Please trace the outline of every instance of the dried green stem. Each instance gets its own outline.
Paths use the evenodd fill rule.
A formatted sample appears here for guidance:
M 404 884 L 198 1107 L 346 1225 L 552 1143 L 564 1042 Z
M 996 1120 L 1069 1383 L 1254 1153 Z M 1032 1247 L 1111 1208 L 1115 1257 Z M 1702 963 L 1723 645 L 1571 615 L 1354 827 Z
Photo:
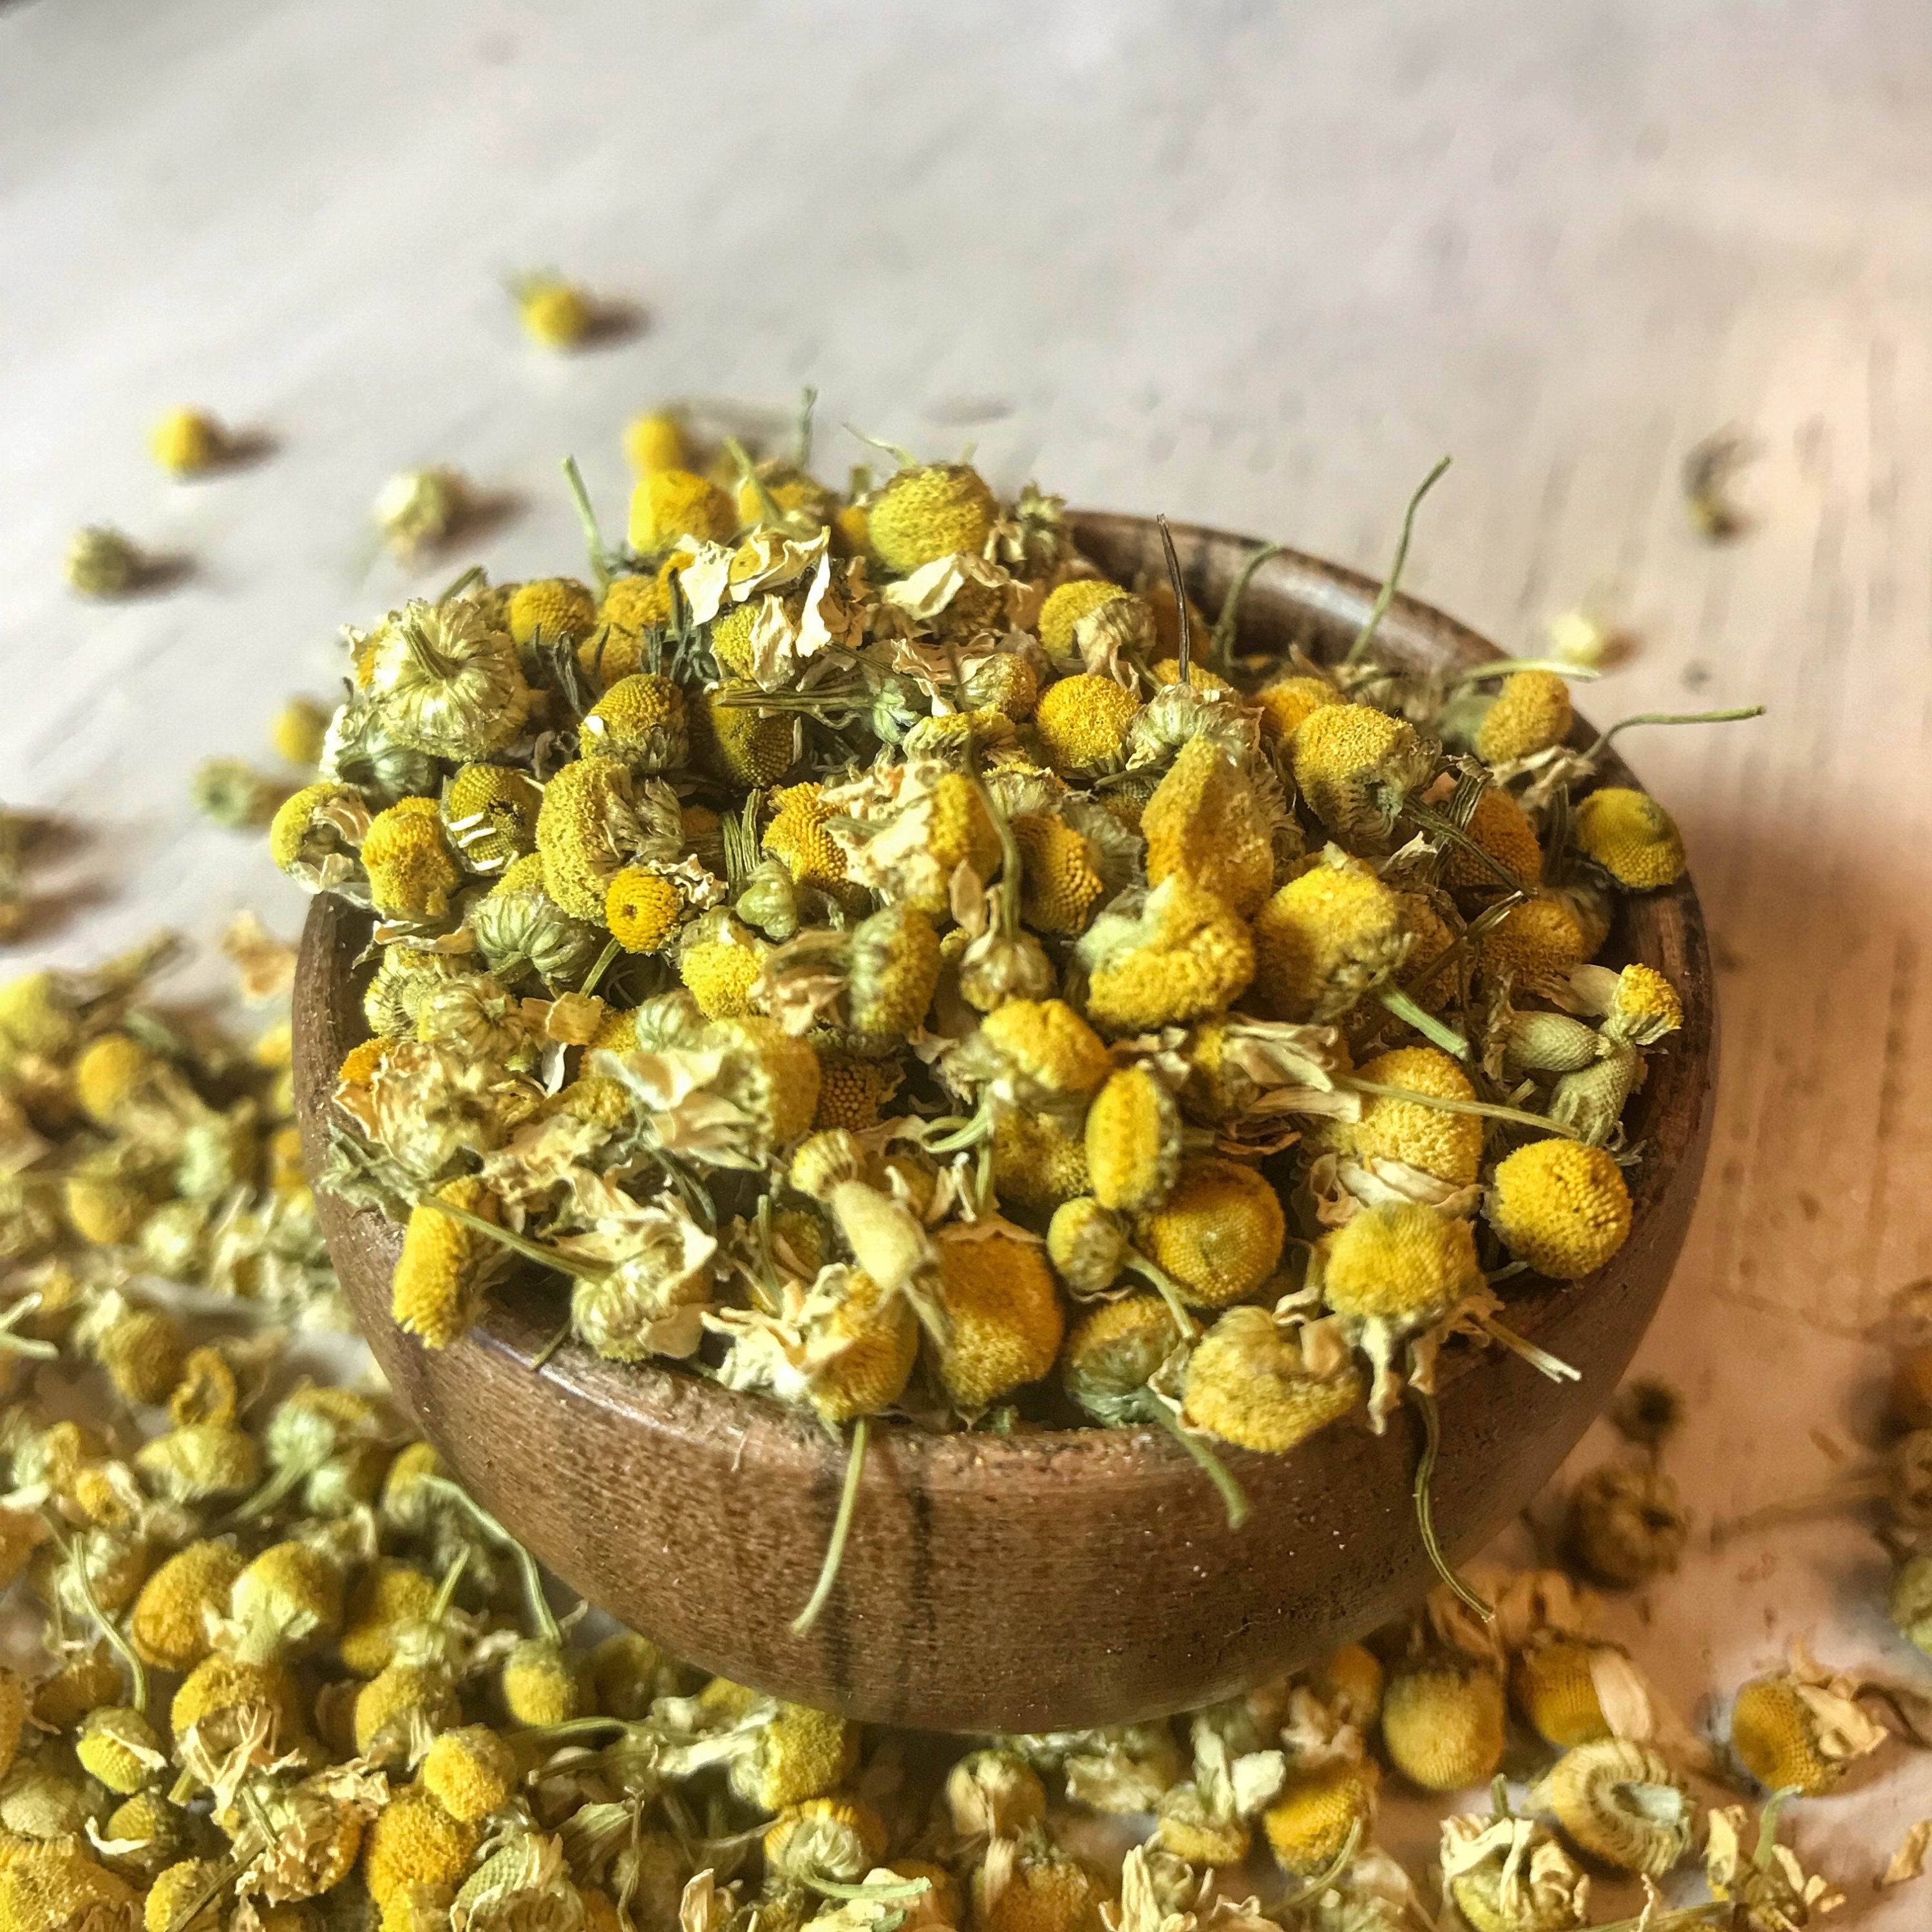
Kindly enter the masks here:
M 610 580 L 610 554 L 604 542 L 586 484 L 574 455 L 566 455 L 560 465 L 584 530 L 590 564 L 601 592 L 608 589 Z
M 1363 1079 L 1353 1076 L 1337 1075 L 1336 1084 L 1367 1095 L 1412 1102 L 1446 1112 L 1479 1116 L 1534 1128 L 1551 1136 L 1574 1139 L 1580 1138 L 1576 1130 L 1536 1113 L 1490 1102 L 1450 1098 Z
M 1391 1013 L 1420 1034 L 1442 1050 L 1459 1059 L 1468 1060 L 1471 1049 L 1462 1036 L 1430 1014 L 1399 988 L 1386 985 L 1377 988 L 1375 998 Z
M 1156 1399 L 1152 1406 L 1155 1419 L 1206 1474 L 1223 1500 L 1228 1528 L 1237 1531 L 1244 1526 L 1251 1512 L 1251 1505 L 1235 1477 L 1207 1444 L 1185 1430 L 1166 1404 Z
M 1244 562 L 1224 600 L 1210 634 L 1208 656 L 1209 668 L 1225 676 L 1232 664 L 1238 626 L 1240 607 L 1255 574 L 1262 565 L 1282 551 L 1283 546 L 1271 542 L 1258 546 Z
M 460 1485 L 446 1478 L 425 1475 L 420 1480 L 436 1487 L 466 1512 L 486 1536 L 507 1552 L 516 1564 L 521 1578 L 528 1609 L 538 1639 L 561 1648 L 562 1634 L 544 1592 L 540 1570 L 532 1554 Z
M 1177 615 L 1178 683 L 1185 688 L 1191 684 L 1192 628 L 1186 590 L 1167 519 L 1163 514 L 1156 517 Z
M 128 1670 L 130 1684 L 130 1706 L 145 1716 L 148 1707 L 149 1690 L 146 1668 L 124 1634 L 100 1605 L 87 1570 L 84 1550 L 54 1531 L 54 1540 L 64 1560 L 69 1563 L 76 1588 L 87 1612 Z
M 44 1297 L 37 1289 L 19 1298 L 0 1314 L 0 1350 L 37 1360 L 57 1359 L 60 1351 L 55 1343 L 17 1334 L 15 1325 L 26 1318 L 41 1306 Z
M 1416 512 L 1423 499 L 1450 465 L 1451 459 L 1447 454 L 1437 462 L 1408 500 L 1392 564 L 1369 616 L 1357 635 L 1343 661 L 1344 668 L 1352 667 L 1363 658 L 1398 590 L 1401 574 L 1405 565 Z
M 1506 677 L 1522 671 L 1547 671 L 1576 682 L 1592 682 L 1604 675 L 1599 669 L 1578 665 L 1559 658 L 1506 658 L 1475 667 L 1450 681 L 1444 691 L 1452 695 L 1489 680 Z
M 802 1635 L 812 1628 L 825 1607 L 837 1578 L 855 1512 L 871 1418 L 861 1414 L 854 1423 L 839 1503 L 820 1572 L 809 1600 L 790 1628 L 794 1634 Z
M 1432 1511 L 1432 1478 L 1440 1448 L 1440 1419 L 1435 1396 L 1411 1381 L 1407 1387 L 1423 1418 L 1424 1438 L 1414 1482 L 1413 1498 L 1419 1533 L 1429 1559 L 1441 1578 L 1463 1602 L 1487 1623 L 1494 1620 L 1493 1607 L 1456 1571 L 1443 1552 L 1435 1528 Z
M 1600 755 L 1617 735 L 1628 728 L 1642 725 L 1700 724 L 1748 720 L 1764 715 L 1767 706 L 1759 705 L 1694 713 L 1648 712 L 1631 715 L 1604 730 L 1583 755 L 1592 760 Z

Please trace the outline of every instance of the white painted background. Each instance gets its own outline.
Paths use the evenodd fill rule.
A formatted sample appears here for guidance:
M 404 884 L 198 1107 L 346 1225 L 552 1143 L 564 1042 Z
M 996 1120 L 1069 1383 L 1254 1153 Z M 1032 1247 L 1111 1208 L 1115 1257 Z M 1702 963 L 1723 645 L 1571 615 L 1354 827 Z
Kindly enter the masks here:
M 1555 613 L 1594 597 L 1641 637 L 1635 660 L 1586 700 L 1593 712 L 1764 700 L 1763 723 L 1633 741 L 1634 760 L 1679 814 L 1725 957 L 1725 1076 L 1709 1181 L 1688 1252 L 1644 1359 L 1687 1390 L 1695 1414 L 1672 1458 L 1701 1522 L 1819 1484 L 1874 1438 L 1887 1297 L 1932 1264 L 1932 16 L 1918 0 L 1467 0 L 1460 4 L 741 3 L 708 7 L 41 0 L 0 16 L 0 794 L 86 820 L 94 836 L 57 878 L 76 902 L 20 955 L 84 959 L 166 920 L 204 937 L 244 905 L 292 932 L 301 912 L 256 849 L 191 819 L 183 782 L 205 754 L 252 752 L 286 692 L 328 688 L 336 626 L 381 610 L 412 580 L 367 553 L 364 507 L 391 470 L 446 460 L 524 502 L 480 547 L 502 574 L 568 568 L 579 550 L 554 464 L 573 449 L 614 522 L 623 481 L 616 427 L 640 404 L 676 394 L 789 404 L 804 381 L 824 391 L 823 416 L 942 454 L 972 436 L 997 482 L 1039 479 L 1078 502 L 1221 523 L 1378 569 L 1408 490 L 1442 450 L 1456 463 L 1426 510 L 1409 586 L 1520 651 Z M 1828 1658 L 1912 1667 L 1877 1607 L 1883 1569 L 1858 1525 L 1839 1520 L 1696 1554 L 1680 1576 L 1619 1612 L 1641 1659 L 1687 1711 L 1809 1631 Z M 1910 1819 L 1932 1814 L 1932 1764 L 1893 1753 L 1846 1793 L 1797 1808 L 1799 1841 L 1850 1882 L 1861 1925 L 1932 1924 L 1932 1877 L 1874 1910 L 1868 1881 Z M 552 264 L 648 311 L 646 330 L 592 355 L 548 358 L 519 338 L 500 278 Z M 98 519 L 194 559 L 194 575 L 164 596 L 88 607 L 60 584 L 67 533 Z M 1755 437 L 1746 540 L 1712 550 L 1687 529 L 1675 480 L 1685 448 L 1727 423 Z M 216 481 L 170 483 L 145 458 L 146 424 L 179 400 L 274 436 L 272 460 Z

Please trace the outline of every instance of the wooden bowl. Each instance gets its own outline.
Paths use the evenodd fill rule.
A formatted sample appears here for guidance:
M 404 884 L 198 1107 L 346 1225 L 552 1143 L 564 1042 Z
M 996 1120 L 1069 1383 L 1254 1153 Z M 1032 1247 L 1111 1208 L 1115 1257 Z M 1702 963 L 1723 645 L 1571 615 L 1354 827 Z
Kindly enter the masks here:
M 385 1374 L 463 1481 L 572 1589 L 698 1666 L 792 1699 L 870 1720 L 962 1732 L 1074 1728 L 1163 1714 L 1232 1694 L 1357 1637 L 1416 1602 L 1432 1581 L 1410 1502 L 1420 1427 L 1406 1408 L 1380 1438 L 1353 1423 L 1328 1428 L 1284 1459 L 1226 1450 L 1254 1509 L 1238 1533 L 1195 1464 L 1157 1428 L 1093 1429 L 1006 1437 L 874 1430 L 843 1568 L 824 1615 L 806 1636 L 788 1628 L 813 1588 L 839 1496 L 844 1455 L 821 1428 L 795 1412 L 671 1367 L 611 1364 L 573 1342 L 532 1367 L 564 1305 L 556 1284 L 518 1281 L 496 1294 L 472 1333 L 446 1352 L 427 1352 L 393 1325 L 388 1301 L 400 1230 L 323 1194 L 318 1203 L 334 1263 Z M 1680 1250 L 1705 1160 L 1715 1061 L 1714 985 L 1698 901 L 1684 883 L 1627 904 L 1608 956 L 1641 958 L 1664 971 L 1683 995 L 1687 1023 L 1654 1063 L 1628 1123 L 1646 1156 L 1635 1172 L 1633 1234 L 1609 1267 L 1574 1284 L 1520 1279 L 1508 1291 L 1511 1324 L 1582 1371 L 1580 1383 L 1556 1385 L 1500 1348 L 1452 1350 L 1445 1359 L 1434 1506 L 1444 1545 L 1466 1556 L 1526 1505 L 1607 1400 L 1659 1301 Z M 335 1068 L 367 1032 L 350 967 L 367 934 L 364 916 L 329 896 L 315 900 L 304 937 L 294 1008 L 301 1122 L 312 1168 L 322 1150 Z M 1377 586 L 1336 566 L 1288 553 L 1261 568 L 1244 600 L 1242 646 L 1338 655 L 1369 611 Z M 1398 596 L 1381 625 L 1378 650 L 1392 662 L 1460 668 L 1496 658 L 1494 647 L 1434 609 Z M 1075 519 L 1083 552 L 1123 581 L 1162 567 L 1157 529 L 1142 518 L 1090 514 Z M 1211 611 L 1254 545 L 1247 538 L 1181 526 L 1173 531 L 1192 594 Z

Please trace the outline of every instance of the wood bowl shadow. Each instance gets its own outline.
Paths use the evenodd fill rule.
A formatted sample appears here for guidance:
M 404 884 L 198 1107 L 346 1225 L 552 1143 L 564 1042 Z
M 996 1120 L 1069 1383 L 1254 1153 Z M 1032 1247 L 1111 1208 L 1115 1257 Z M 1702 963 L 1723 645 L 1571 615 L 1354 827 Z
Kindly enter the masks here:
M 518 1280 L 494 1295 L 478 1326 L 448 1350 L 427 1352 L 393 1324 L 388 1300 L 400 1230 L 323 1193 L 317 1202 L 335 1266 L 385 1375 L 464 1483 L 571 1588 L 703 1669 L 855 1718 L 956 1732 L 1078 1728 L 1167 1714 L 1231 1695 L 1358 1636 L 1415 1603 L 1432 1581 L 1410 1503 L 1420 1426 L 1406 1408 L 1380 1437 L 1353 1422 L 1329 1428 L 1283 1458 L 1227 1450 L 1253 1512 L 1237 1532 L 1192 1461 L 1158 1428 L 1087 1429 L 1006 1437 L 874 1429 L 842 1571 L 824 1616 L 804 1636 L 789 1627 L 812 1590 L 842 1489 L 844 1451 L 806 1417 L 672 1366 L 609 1363 L 573 1342 L 532 1365 L 560 1316 L 556 1291 Z M 1658 1055 L 1628 1121 L 1646 1156 L 1634 1173 L 1632 1235 L 1604 1270 L 1573 1284 L 1521 1277 L 1506 1291 L 1512 1325 L 1582 1371 L 1578 1383 L 1555 1384 L 1502 1349 L 1454 1347 L 1444 1357 L 1435 1515 L 1445 1546 L 1466 1556 L 1526 1506 L 1610 1398 L 1663 1294 L 1683 1240 L 1706 1155 L 1716 1058 L 1714 986 L 1702 917 L 1689 880 L 1623 907 L 1606 957 L 1652 964 L 1681 991 L 1686 1024 Z M 320 1165 L 336 1067 L 367 1032 L 350 968 L 367 936 L 366 916 L 327 896 L 313 904 L 295 990 L 296 1070 L 299 1115 L 311 1172 Z M 1241 648 L 1338 656 L 1367 614 L 1378 586 L 1332 564 L 1284 552 L 1256 573 L 1244 604 Z M 1399 596 L 1382 622 L 1378 650 L 1392 662 L 1463 668 L 1501 653 L 1439 611 Z M 1082 550 L 1117 578 L 1162 568 L 1158 530 L 1143 518 L 1090 513 L 1073 520 Z M 1228 533 L 1177 526 L 1173 532 L 1192 596 L 1214 609 L 1255 544 Z M 1634 782 L 1612 758 L 1610 782 Z

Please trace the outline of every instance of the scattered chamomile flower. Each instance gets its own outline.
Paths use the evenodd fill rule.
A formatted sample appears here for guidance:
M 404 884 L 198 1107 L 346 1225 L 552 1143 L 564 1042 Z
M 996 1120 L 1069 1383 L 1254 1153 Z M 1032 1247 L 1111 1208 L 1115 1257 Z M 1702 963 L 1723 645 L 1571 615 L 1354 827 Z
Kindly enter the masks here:
M 152 566 L 143 553 L 120 530 L 109 526 L 90 526 L 77 531 L 69 543 L 64 568 L 67 581 L 75 591 L 89 598 L 106 599 L 122 596 L 138 587 Z
M 510 285 L 521 326 L 528 338 L 538 346 L 554 351 L 579 348 L 592 332 L 597 320 L 596 305 L 584 289 L 547 272 L 518 278 Z
M 149 432 L 148 447 L 159 466 L 178 477 L 197 475 L 216 466 L 231 452 L 231 440 L 218 422 L 206 411 L 182 406 L 170 410 L 155 421 Z
M 372 504 L 370 514 L 380 536 L 393 553 L 406 562 L 448 542 L 475 510 L 476 499 L 473 487 L 460 472 L 445 465 L 400 471 L 383 485 Z

